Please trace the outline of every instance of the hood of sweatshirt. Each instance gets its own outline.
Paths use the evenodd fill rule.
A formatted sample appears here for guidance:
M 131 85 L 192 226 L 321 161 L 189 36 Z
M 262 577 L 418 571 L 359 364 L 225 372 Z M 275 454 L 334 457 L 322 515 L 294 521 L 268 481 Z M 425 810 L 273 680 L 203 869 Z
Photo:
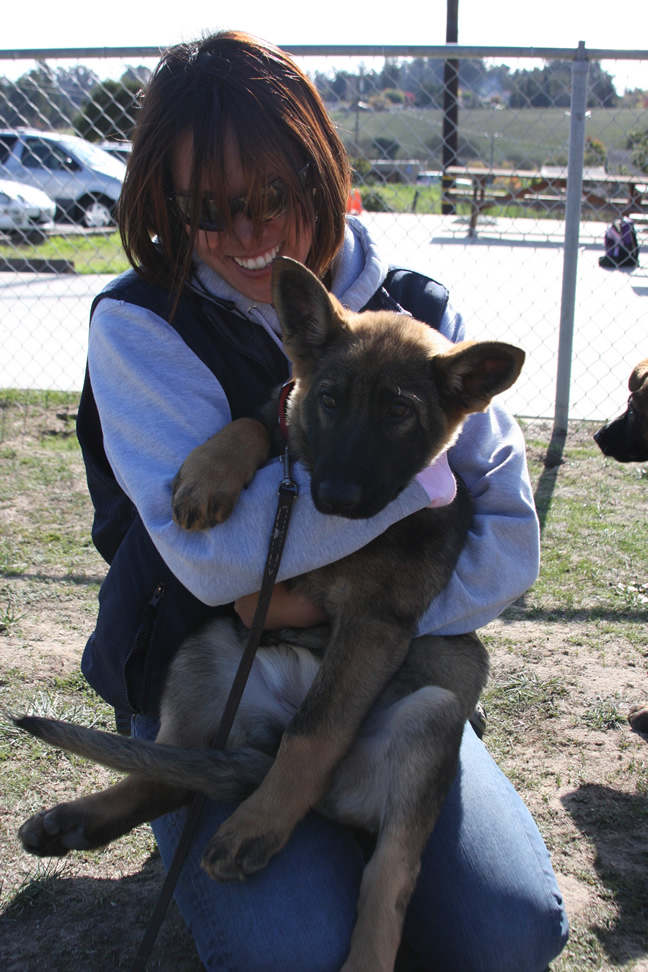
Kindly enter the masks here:
M 366 226 L 357 217 L 348 217 L 343 245 L 331 266 L 332 279 L 331 292 L 351 311 L 359 311 L 382 284 L 388 271 L 388 265 L 381 255 L 377 246 L 370 236 Z M 195 287 L 209 294 L 218 300 L 226 302 L 247 318 L 260 324 L 274 336 L 275 340 L 281 336 L 281 327 L 275 310 L 270 303 L 255 303 L 238 292 L 217 273 L 196 256 Z

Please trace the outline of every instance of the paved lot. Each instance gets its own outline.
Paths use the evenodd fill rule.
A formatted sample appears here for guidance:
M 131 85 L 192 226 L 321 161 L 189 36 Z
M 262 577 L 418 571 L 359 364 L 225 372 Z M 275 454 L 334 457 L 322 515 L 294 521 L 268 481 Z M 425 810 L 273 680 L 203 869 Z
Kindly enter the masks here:
M 557 221 L 488 220 L 479 226 L 477 239 L 468 239 L 466 222 L 450 217 L 428 217 L 420 222 L 416 216 L 364 217 L 374 222 L 376 236 L 394 261 L 429 274 L 449 287 L 453 304 L 463 313 L 469 337 L 507 340 L 522 346 L 528 354 L 524 370 L 516 386 L 505 396 L 516 415 L 553 418 L 564 253 L 563 244 L 564 224 Z M 581 228 L 574 336 L 570 418 L 603 420 L 617 413 L 625 403 L 627 378 L 635 362 L 648 355 L 648 238 L 643 234 L 642 258 L 644 266 L 632 271 L 602 271 L 597 262 L 603 251 L 604 224 L 585 223 Z M 523 223 L 525 239 L 519 231 Z
M 0 278 L 0 388 L 80 390 L 84 378 L 89 312 L 93 298 L 111 277 L 90 275 L 65 275 L 18 273 L 1 273 Z
M 550 221 L 485 220 L 476 239 L 467 239 L 465 222 L 451 217 L 367 214 L 363 215 L 392 262 L 430 274 L 450 287 L 453 303 L 465 318 L 469 336 L 498 338 L 515 342 L 527 350 L 527 364 L 518 385 L 507 394 L 508 403 L 518 416 L 553 417 L 563 261 L 562 223 Z M 575 419 L 605 419 L 620 409 L 625 399 L 624 386 L 633 364 L 648 353 L 648 246 L 643 246 L 643 267 L 632 272 L 600 270 L 597 263 L 602 252 L 603 224 L 583 224 L 579 265 L 570 416 Z M 89 309 L 94 296 L 110 277 L 97 276 L 65 276 L 1 273 L 0 278 L 0 387 L 75 390 L 81 388 L 84 372 Z

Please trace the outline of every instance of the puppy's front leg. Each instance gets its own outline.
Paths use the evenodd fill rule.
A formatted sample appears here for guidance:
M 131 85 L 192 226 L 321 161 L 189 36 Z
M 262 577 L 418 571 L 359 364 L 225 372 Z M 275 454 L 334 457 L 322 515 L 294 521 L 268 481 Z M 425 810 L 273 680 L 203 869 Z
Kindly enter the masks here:
M 241 418 L 230 423 L 200 446 L 193 450 L 185 460 L 174 480 L 172 499 L 174 520 L 186 530 L 201 530 L 223 522 L 230 516 L 241 492 L 252 480 L 257 469 L 269 458 L 271 450 L 270 432 L 263 424 L 253 418 Z
M 399 665 L 409 646 L 409 634 L 396 625 L 366 621 L 370 614 L 359 611 L 352 620 L 336 625 L 319 671 L 302 705 L 284 734 L 275 762 L 261 785 L 222 825 L 207 846 L 202 863 L 208 874 L 218 880 L 240 879 L 261 869 L 286 843 L 295 826 L 325 793 L 333 770 L 349 748 L 365 715 L 387 680 Z

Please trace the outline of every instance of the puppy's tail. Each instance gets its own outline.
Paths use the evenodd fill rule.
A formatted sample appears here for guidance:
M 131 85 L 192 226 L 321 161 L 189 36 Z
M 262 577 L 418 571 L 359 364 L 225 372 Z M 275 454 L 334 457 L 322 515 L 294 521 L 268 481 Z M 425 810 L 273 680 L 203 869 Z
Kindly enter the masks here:
M 249 748 L 218 750 L 181 749 L 171 746 L 86 728 L 60 721 L 31 716 L 12 717 L 16 726 L 47 743 L 121 772 L 138 774 L 147 778 L 200 792 L 215 800 L 242 800 L 255 790 L 265 777 L 274 760 L 271 755 Z

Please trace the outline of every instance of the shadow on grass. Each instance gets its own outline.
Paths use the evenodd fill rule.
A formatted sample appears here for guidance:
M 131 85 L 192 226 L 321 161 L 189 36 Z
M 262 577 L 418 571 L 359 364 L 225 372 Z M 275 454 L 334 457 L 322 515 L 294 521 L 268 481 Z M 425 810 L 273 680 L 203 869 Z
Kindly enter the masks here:
M 542 534 L 544 529 L 548 513 L 551 505 L 560 467 L 564 463 L 563 456 L 566 439 L 566 432 L 554 430 L 543 461 L 544 469 L 539 478 L 534 494 L 534 500 Z
M 30 969 L 46 968 L 52 972 L 91 972 L 111 968 L 130 969 L 152 911 L 164 877 L 159 855 L 154 852 L 145 860 L 137 873 L 114 879 L 65 875 L 65 864 L 60 862 L 25 883 L 13 897 L 0 915 L 0 930 L 2 966 L 8 972 Z M 198 972 L 204 968 L 197 955 L 194 944 L 174 903 L 172 902 L 147 966 L 148 972 Z
M 610 787 L 587 782 L 561 798 L 563 805 L 585 838 L 593 843 L 596 854 L 594 865 L 597 875 L 616 905 L 617 914 L 611 924 L 591 926 L 607 955 L 616 963 L 624 964 L 648 954 L 648 803 L 646 793 L 627 794 L 617 791 Z
M 9 569 L 5 570 L 0 569 L 0 579 L 9 580 L 26 580 L 32 582 L 38 581 L 48 583 L 68 584 L 72 586 L 100 586 L 103 582 L 105 578 L 105 574 L 50 573 L 29 572 Z
M 525 594 L 501 615 L 503 623 L 525 620 L 560 623 L 606 621 L 612 623 L 631 623 L 644 624 L 648 623 L 648 608 L 627 608 L 623 607 L 615 608 L 607 606 L 584 608 L 561 609 L 528 607 L 525 602 L 526 595 Z

